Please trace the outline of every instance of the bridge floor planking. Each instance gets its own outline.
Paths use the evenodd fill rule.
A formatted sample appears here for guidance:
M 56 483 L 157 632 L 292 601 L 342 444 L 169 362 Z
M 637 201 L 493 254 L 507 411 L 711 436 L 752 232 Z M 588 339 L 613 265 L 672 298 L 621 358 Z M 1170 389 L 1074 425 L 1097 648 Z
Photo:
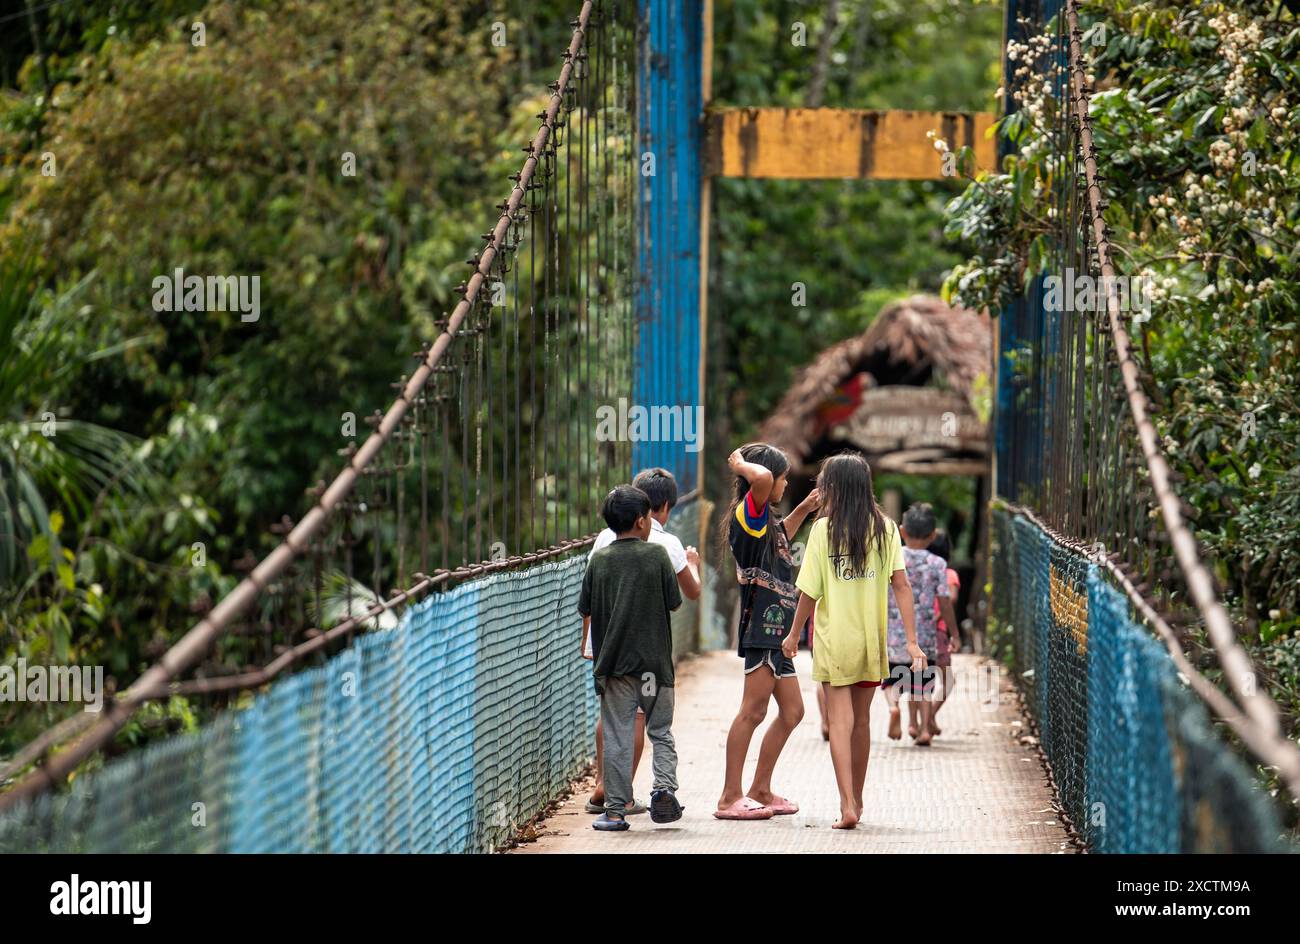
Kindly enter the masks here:
M 872 713 L 872 747 L 862 824 L 851 832 L 830 829 L 839 809 L 828 747 L 820 735 L 810 655 L 800 652 L 798 668 L 805 700 L 805 719 L 792 735 L 777 767 L 773 788 L 802 805 L 798 814 L 756 822 L 725 822 L 711 817 L 722 785 L 726 732 L 739 702 L 743 678 L 740 660 L 733 652 L 714 652 L 688 660 L 679 670 L 674 732 L 679 755 L 679 798 L 687 807 L 684 818 L 673 825 L 655 826 L 646 814 L 630 818 L 632 829 L 623 833 L 597 833 L 589 827 L 593 817 L 582 809 L 592 783 L 586 780 L 538 829 L 539 839 L 514 851 L 527 854 L 609 852 L 720 853 L 803 852 L 1054 853 L 1075 851 L 1052 807 L 1052 793 L 1035 748 L 1021 744 L 1018 735 L 1026 731 L 1013 698 L 1002 698 L 991 712 L 983 709 L 971 684 L 981 660 L 972 655 L 957 656 L 958 688 L 938 718 L 944 733 L 930 748 L 913 747 L 905 731 L 901 742 L 886 739 L 888 712 L 884 697 L 877 694 Z M 637 797 L 649 801 L 650 744 L 636 779 Z M 763 727 L 752 742 L 744 780 L 748 787 Z

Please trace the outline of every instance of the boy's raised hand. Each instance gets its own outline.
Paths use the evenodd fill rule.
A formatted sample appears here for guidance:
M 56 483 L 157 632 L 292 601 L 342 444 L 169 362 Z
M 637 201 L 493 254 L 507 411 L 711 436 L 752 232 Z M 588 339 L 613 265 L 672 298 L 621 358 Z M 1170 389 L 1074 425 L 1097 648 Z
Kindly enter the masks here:
M 685 548 L 685 556 L 688 563 L 696 568 L 697 573 L 701 565 L 701 559 L 697 549 L 693 546 L 689 546 Z

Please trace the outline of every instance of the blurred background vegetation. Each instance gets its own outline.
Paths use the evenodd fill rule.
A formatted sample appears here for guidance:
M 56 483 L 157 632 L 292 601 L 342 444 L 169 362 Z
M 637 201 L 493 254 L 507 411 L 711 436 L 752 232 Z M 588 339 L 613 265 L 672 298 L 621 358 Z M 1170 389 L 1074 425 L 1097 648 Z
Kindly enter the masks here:
M 749 438 L 786 389 L 793 373 L 823 348 L 865 329 L 885 303 L 918 291 L 938 292 L 946 271 L 963 259 L 960 244 L 944 239 L 944 205 L 963 189 L 958 181 L 801 181 L 718 179 L 714 183 L 710 301 L 712 391 L 721 398 L 709 404 L 710 436 L 737 442 Z M 827 107 L 972 111 L 993 111 L 1001 67 L 1002 3 L 941 0 L 875 0 L 811 3 L 770 0 L 735 0 L 715 4 L 714 99 L 718 106 Z M 807 26 L 808 47 L 793 46 L 791 23 Z M 792 306 L 792 284 L 806 285 L 807 306 Z M 725 471 L 725 450 L 717 467 Z
M 126 685 L 277 540 L 268 527 L 306 507 L 303 489 L 337 469 L 341 413 L 363 416 L 391 399 L 390 386 L 451 299 L 469 251 L 505 193 L 568 34 L 573 0 L 274 0 L 17 1 L 0 9 L 0 659 L 97 663 Z M 1109 204 L 1121 246 L 1168 278 L 1179 316 L 1152 341 L 1147 367 L 1166 418 L 1163 430 L 1221 578 L 1293 720 L 1300 702 L 1297 569 L 1295 235 L 1295 31 L 1278 28 L 1259 57 L 1259 95 L 1285 94 L 1286 116 L 1258 144 L 1292 169 L 1277 182 L 1274 236 L 1262 241 L 1242 218 L 1220 224 L 1199 204 L 1191 218 L 1208 246 L 1228 240 L 1273 275 L 1264 300 L 1241 279 L 1205 293 L 1221 271 L 1178 256 L 1178 241 L 1149 199 L 1185 193 L 1181 167 L 1212 171 L 1205 120 L 1221 121 L 1221 58 L 1204 21 L 1194 44 L 1179 3 L 1089 3 L 1090 16 L 1109 17 L 1122 37 L 1099 57 L 1098 136 L 1116 154 Z M 865 329 L 885 302 L 918 291 L 937 292 L 952 271 L 971 276 L 973 306 L 1020 288 L 1033 237 L 954 182 L 715 181 L 710 272 L 709 483 L 723 482 L 728 449 L 753 435 L 798 368 L 826 346 Z M 715 0 L 713 92 L 716 104 L 995 111 L 1004 5 L 970 0 Z M 150 304 L 161 261 L 192 271 L 261 275 L 263 320 L 255 326 L 217 313 L 154 313 Z M 28 740 L 67 706 L 0 705 L 0 757 Z M 889 481 L 905 498 L 967 508 L 969 482 Z M 150 707 L 123 736 L 131 740 L 196 721 L 184 703 Z M 1246 17 L 1266 17 L 1274 4 L 1227 3 Z M 365 173 L 340 173 L 341 140 Z M 490 45 L 491 23 L 507 22 L 507 46 Z M 207 47 L 191 45 L 192 21 L 205 23 Z M 239 667 L 246 656 L 236 640 L 222 658 Z M 807 307 L 792 306 L 792 284 L 806 286 Z M 1257 417 L 1259 434 L 1242 438 L 1245 414 Z M 794 23 L 806 26 L 807 46 L 790 42 Z
M 731 478 L 724 461 L 734 447 L 757 436 L 758 427 L 786 391 L 795 373 L 825 348 L 865 330 L 886 303 L 920 292 L 938 293 L 948 270 L 967 258 L 960 240 L 945 238 L 945 206 L 964 190 L 961 181 L 808 181 L 718 178 L 713 181 L 709 282 L 708 493 L 723 506 Z M 967 111 L 996 111 L 1004 11 L 1002 3 L 943 0 L 861 0 L 857 2 L 792 2 L 788 0 L 734 0 L 715 3 L 713 93 L 717 106 L 822 107 Z M 975 510 L 975 481 L 967 478 L 889 475 L 877 480 L 877 491 L 896 490 L 902 507 L 919 500 L 933 503 L 945 528 L 969 522 Z M 735 587 L 728 579 L 717 596 L 721 619 L 730 621 Z M 792 43 L 794 24 L 806 27 L 807 47 Z M 802 284 L 806 305 L 792 304 L 794 284 Z M 954 564 L 971 566 L 963 545 Z
M 306 507 L 303 489 L 337 469 L 340 414 L 365 415 L 391 398 L 390 386 L 451 298 L 466 256 L 505 191 L 568 36 L 571 0 L 487 2 L 100 0 L 46 3 L 24 0 L 0 13 L 0 532 L 0 656 L 103 664 L 119 685 L 127 685 L 277 540 L 267 528 Z M 942 241 L 942 206 L 957 191 L 941 184 L 720 182 L 716 192 L 712 297 L 715 370 L 710 387 L 726 396 L 722 438 L 749 437 L 797 367 L 823 347 L 865 327 L 883 302 L 918 289 L 936 290 L 959 255 Z M 989 109 L 997 79 L 1001 5 L 937 0 L 837 2 L 718 1 L 715 6 L 715 96 L 719 103 Z M 263 319 L 254 326 L 220 313 L 155 313 L 150 304 L 162 259 L 169 269 L 261 275 Z M 67 706 L 0 706 L 0 757 L 28 740 Z M 182 703 L 150 708 L 123 736 L 131 740 L 196 721 Z M 251 656 L 236 639 L 217 656 L 237 668 Z M 340 141 L 365 172 L 341 174 Z M 807 285 L 809 307 L 791 308 L 791 285 Z M 507 22 L 507 46 L 491 46 L 491 23 Z M 790 43 L 794 22 L 807 26 L 808 46 Z M 191 44 L 194 21 L 204 23 L 206 47 Z
M 0 658 L 100 664 L 125 686 L 203 613 L 277 540 L 268 527 L 305 509 L 304 489 L 337 470 L 341 413 L 363 416 L 392 400 L 391 382 L 405 370 L 464 275 L 464 259 L 506 193 L 571 29 L 570 2 L 416 3 L 376 0 L 227 2 L 92 0 L 6 5 L 0 13 L 0 633 Z M 261 276 L 263 318 L 255 325 L 223 313 L 153 312 L 151 279 L 172 269 Z M 0 757 L 27 740 L 68 706 L 0 705 Z M 146 711 L 143 722 L 193 723 L 183 707 Z M 238 668 L 248 656 L 236 639 L 217 657 Z M 508 24 L 504 48 L 490 43 L 495 21 Z M 343 150 L 356 154 L 357 175 L 342 174 Z M 191 23 L 204 23 L 206 46 L 193 46 Z
M 1147 277 L 1152 293 L 1151 318 L 1130 325 L 1138 365 L 1176 486 L 1205 558 L 1266 688 L 1282 709 L 1284 730 L 1300 735 L 1300 351 L 1300 110 L 1300 24 L 1295 3 L 1249 0 L 1189 4 L 1170 0 L 1090 0 L 1081 6 L 1095 90 L 1089 109 L 1104 174 L 1105 213 L 1120 274 Z M 993 308 L 1027 290 L 1044 265 L 1046 203 L 1051 192 L 1045 112 L 1027 106 L 1005 125 L 1021 151 L 1002 170 L 971 186 L 948 208 L 949 232 L 974 250 L 949 276 L 945 293 L 967 306 Z M 1200 670 L 1215 679 L 1223 672 L 1201 629 L 1193 626 L 1184 642 Z

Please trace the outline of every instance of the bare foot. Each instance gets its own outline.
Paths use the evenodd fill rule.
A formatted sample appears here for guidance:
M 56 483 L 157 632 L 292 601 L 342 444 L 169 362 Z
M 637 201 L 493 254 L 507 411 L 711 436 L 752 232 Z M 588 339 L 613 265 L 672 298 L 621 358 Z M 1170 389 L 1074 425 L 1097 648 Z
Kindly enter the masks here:
M 914 723 L 909 723 L 908 732 L 909 736 L 914 740 L 918 738 L 919 732 L 918 726 Z
M 936 721 L 932 719 L 929 724 L 929 729 L 932 736 L 938 736 L 942 734 L 942 730 L 938 726 Z
M 888 732 L 889 739 L 897 740 L 901 739 L 901 716 L 899 708 L 892 708 L 890 711 L 890 716 Z
M 931 745 L 932 736 L 929 731 L 928 731 L 915 738 L 915 746 L 922 747 L 927 747 Z
M 832 829 L 854 829 L 858 823 L 859 819 L 859 814 L 855 811 L 848 811 L 842 810 L 840 820 L 832 825 Z

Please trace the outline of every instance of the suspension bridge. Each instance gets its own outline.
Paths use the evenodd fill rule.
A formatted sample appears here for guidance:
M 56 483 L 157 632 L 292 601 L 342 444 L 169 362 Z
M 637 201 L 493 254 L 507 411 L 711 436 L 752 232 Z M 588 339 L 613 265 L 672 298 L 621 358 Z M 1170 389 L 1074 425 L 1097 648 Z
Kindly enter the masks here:
M 0 851 L 483 852 L 540 835 L 531 852 L 595 849 L 571 789 L 591 762 L 597 703 L 578 643 L 576 601 L 603 494 L 646 465 L 670 468 L 687 493 L 670 526 L 688 542 L 708 546 L 708 480 L 725 458 L 672 438 L 597 437 L 597 410 L 620 401 L 693 410 L 705 404 L 710 181 L 714 176 L 936 178 L 944 174 L 926 132 L 969 147 L 976 167 L 991 168 L 1012 144 L 986 136 L 992 115 L 710 108 L 711 3 L 581 2 L 536 131 L 468 263 L 458 302 L 394 384 L 396 399 L 370 417 L 370 434 L 343 447 L 338 475 L 309 487 L 306 513 L 283 524 L 279 545 L 99 715 L 79 714 L 41 736 L 5 767 L 15 783 L 0 795 Z M 717 578 L 673 617 L 674 654 L 685 660 L 678 716 L 687 818 L 670 830 L 634 829 L 624 850 L 967 850 L 1149 852 L 1281 850 L 1278 812 L 1255 784 L 1252 764 L 1271 766 L 1293 796 L 1300 794 L 1300 754 L 1281 732 L 1277 708 L 1260 690 L 1186 522 L 1115 296 L 1099 311 L 1048 310 L 1033 291 L 995 321 L 988 609 L 1013 642 L 990 702 L 961 691 L 946 736 L 926 757 L 885 739 L 878 716 L 864 827 L 853 837 L 816 829 L 835 812 L 830 764 L 811 718 L 797 732 L 782 770 L 804 792 L 804 811 L 788 823 L 718 824 L 708 816 L 722 769 L 722 740 L 740 676 L 716 649 L 710 614 Z M 1029 80 L 1049 83 L 1057 100 L 1052 270 L 1116 276 L 1103 214 L 1104 155 L 1093 144 L 1081 26 L 1073 0 L 1008 2 L 1007 36 L 1048 35 L 1048 53 Z M 107 757 L 118 731 L 144 706 L 179 695 L 223 706 L 198 732 Z M 237 675 L 213 671 L 212 652 L 234 634 L 256 640 L 265 658 Z M 1188 626 L 1204 627 L 1224 681 L 1212 684 L 1180 648 Z M 898 799 L 908 773 L 943 811 L 937 817 Z

